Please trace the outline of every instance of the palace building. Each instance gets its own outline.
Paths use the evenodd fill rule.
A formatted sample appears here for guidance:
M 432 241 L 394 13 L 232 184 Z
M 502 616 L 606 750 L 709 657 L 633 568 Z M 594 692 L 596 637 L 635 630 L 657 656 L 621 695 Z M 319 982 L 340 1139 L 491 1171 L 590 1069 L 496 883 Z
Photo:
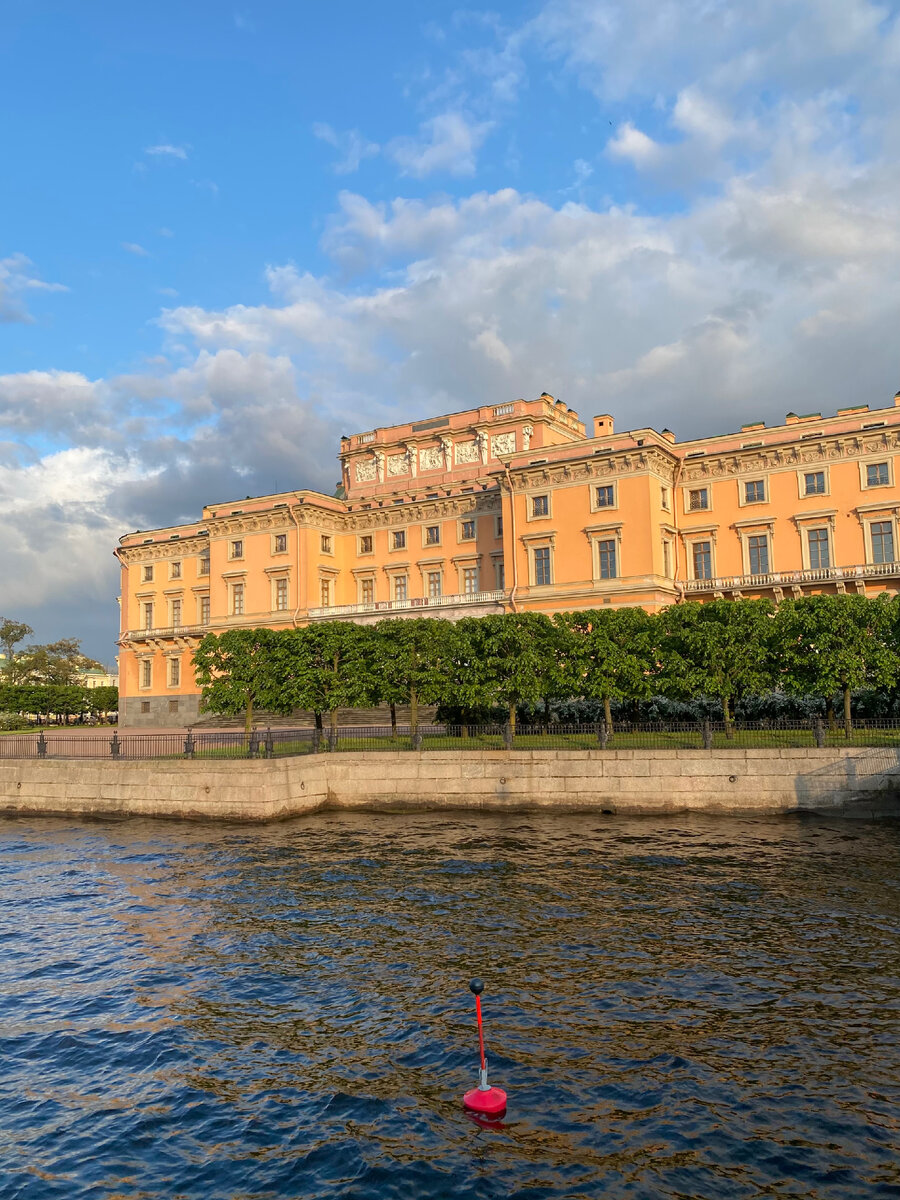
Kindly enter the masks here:
M 388 616 L 462 617 L 521 610 L 553 611 L 636 604 L 653 611 L 682 600 L 798 596 L 812 592 L 900 592 L 897 465 L 900 454 L 900 392 L 889 407 L 852 406 L 832 416 L 787 414 L 783 425 L 744 424 L 739 432 L 680 442 L 670 430 L 638 429 L 617 433 L 611 416 L 596 416 L 589 430 L 574 410 L 547 394 L 343 437 L 340 449 L 342 483 L 336 496 L 302 490 L 208 505 L 195 523 L 125 535 L 115 552 L 121 564 L 120 715 L 122 725 L 188 725 L 198 717 L 199 694 L 193 678 L 192 650 L 205 632 L 263 625 L 278 628 L 331 619 L 373 622 Z

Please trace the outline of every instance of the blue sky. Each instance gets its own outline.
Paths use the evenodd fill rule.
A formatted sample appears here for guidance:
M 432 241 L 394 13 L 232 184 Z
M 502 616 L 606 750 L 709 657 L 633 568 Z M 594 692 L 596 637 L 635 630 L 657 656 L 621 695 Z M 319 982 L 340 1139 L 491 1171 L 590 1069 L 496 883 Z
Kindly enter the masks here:
M 622 427 L 651 422 L 686 436 L 848 403 L 887 404 L 900 383 L 900 28 L 897 2 L 844 0 L 552 0 L 464 9 L 449 3 L 56 4 L 9 0 L 0 19 L 0 164 L 0 613 L 30 620 L 42 639 L 74 634 L 103 659 L 113 654 L 117 581 L 110 552 L 119 533 L 191 517 L 203 502 L 293 486 L 333 487 L 337 435 L 371 425 L 549 390 L 588 415 L 611 410 Z

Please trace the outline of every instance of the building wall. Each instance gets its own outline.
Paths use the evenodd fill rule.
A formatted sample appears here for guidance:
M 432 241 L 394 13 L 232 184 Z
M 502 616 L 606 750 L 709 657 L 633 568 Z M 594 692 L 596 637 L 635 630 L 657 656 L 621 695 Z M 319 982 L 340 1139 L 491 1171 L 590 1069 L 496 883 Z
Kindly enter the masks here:
M 616 434 L 611 416 L 596 417 L 589 432 L 577 414 L 548 394 L 341 439 L 341 496 L 299 491 L 206 506 L 198 523 L 124 536 L 116 552 L 122 565 L 120 684 L 123 723 L 188 723 L 197 717 L 191 653 L 204 632 L 265 625 L 278 629 L 336 617 L 369 623 L 390 615 L 449 617 L 525 609 L 546 612 L 602 606 L 640 605 L 652 612 L 679 600 L 766 595 L 775 600 L 816 591 L 900 591 L 900 394 L 888 409 L 847 408 L 830 417 L 788 415 L 781 426 L 746 425 L 736 433 L 679 443 L 669 430 L 639 429 Z

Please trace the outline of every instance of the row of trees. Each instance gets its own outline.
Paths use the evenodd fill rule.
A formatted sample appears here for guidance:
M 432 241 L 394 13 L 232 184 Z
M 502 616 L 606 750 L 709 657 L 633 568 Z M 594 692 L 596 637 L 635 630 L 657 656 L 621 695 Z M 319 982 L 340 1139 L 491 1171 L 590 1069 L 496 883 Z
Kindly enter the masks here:
M 850 726 L 850 693 L 865 686 L 896 689 L 900 680 L 900 598 L 823 595 L 783 601 L 777 608 L 767 599 L 678 604 L 652 616 L 640 608 L 591 610 L 558 614 L 520 613 L 464 619 L 456 623 L 437 619 L 388 619 L 367 627 L 337 620 L 289 630 L 234 630 L 204 637 L 194 655 L 204 710 L 231 715 L 243 713 L 249 732 L 255 707 L 282 714 L 311 709 L 320 728 L 325 713 L 335 728 L 338 708 L 383 704 L 408 704 L 415 733 L 420 704 L 438 705 L 461 721 L 473 721 L 502 706 L 513 729 L 518 706 L 577 698 L 599 701 L 611 725 L 613 701 L 647 699 L 657 695 L 678 699 L 715 696 L 730 734 L 738 700 L 769 691 L 824 697 L 830 721 L 834 722 L 833 695 L 842 695 L 844 721 Z
M 0 685 L 0 714 L 7 714 L 36 716 L 47 723 L 52 717 L 59 721 L 68 721 L 69 717 L 99 719 L 118 709 L 118 689 L 112 685 L 92 688 L 76 685 L 48 684 Z M 23 727 L 27 722 L 22 722 L 16 727 Z

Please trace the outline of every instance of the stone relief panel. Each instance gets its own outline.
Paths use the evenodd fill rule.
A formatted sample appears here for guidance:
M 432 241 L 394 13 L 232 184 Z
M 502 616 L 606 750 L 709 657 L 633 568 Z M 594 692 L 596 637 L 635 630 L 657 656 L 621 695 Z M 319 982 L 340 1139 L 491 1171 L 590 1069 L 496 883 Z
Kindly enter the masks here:
M 491 438 L 491 452 L 492 456 L 508 455 L 515 453 L 516 447 L 516 436 L 514 431 L 496 435 Z
M 355 467 L 355 474 L 356 482 L 370 482 L 375 480 L 376 476 L 376 462 L 374 458 L 357 460 Z
M 456 454 L 456 462 L 459 464 L 475 463 L 479 461 L 479 453 L 477 441 L 457 443 L 455 448 Z
M 390 476 L 397 476 L 407 474 L 409 470 L 409 461 L 406 454 L 396 454 L 387 456 L 387 474 Z
M 423 449 L 420 453 L 419 459 L 422 470 L 438 470 L 442 468 L 444 459 L 443 450 L 439 448 Z

